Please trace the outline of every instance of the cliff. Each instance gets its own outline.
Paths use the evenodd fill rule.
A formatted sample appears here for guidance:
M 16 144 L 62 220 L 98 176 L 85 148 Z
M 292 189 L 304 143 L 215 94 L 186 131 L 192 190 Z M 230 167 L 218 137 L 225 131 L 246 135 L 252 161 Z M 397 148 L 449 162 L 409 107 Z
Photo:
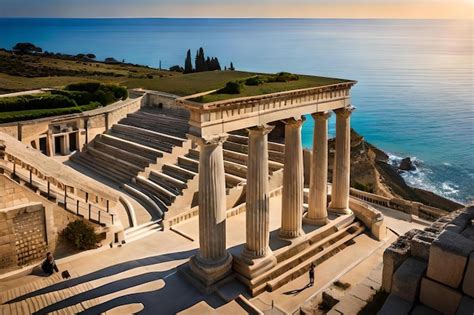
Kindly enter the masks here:
M 389 163 L 388 155 L 386 153 L 365 141 L 363 137 L 353 130 L 351 130 L 351 186 L 358 189 L 388 197 L 397 197 L 409 200 L 421 202 L 427 205 L 450 211 L 462 208 L 463 205 L 425 190 L 408 186 L 400 174 L 401 170 Z M 335 140 L 331 139 L 329 142 L 329 180 L 332 181 L 332 174 Z

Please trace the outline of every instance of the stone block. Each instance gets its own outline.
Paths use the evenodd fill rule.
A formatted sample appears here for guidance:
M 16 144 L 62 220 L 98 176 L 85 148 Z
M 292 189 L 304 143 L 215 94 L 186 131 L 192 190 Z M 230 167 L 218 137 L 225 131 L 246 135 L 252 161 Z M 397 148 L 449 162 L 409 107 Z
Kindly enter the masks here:
M 412 302 L 416 301 L 418 294 L 421 281 L 427 267 L 427 263 L 423 261 L 413 258 L 409 258 L 403 262 L 403 263 L 397 270 L 394 274 L 392 283 L 391 294 L 398 296 L 403 299 Z
M 432 280 L 425 277 L 421 281 L 420 296 L 420 301 L 427 306 L 443 313 L 444 314 L 455 314 L 457 310 L 462 298 L 462 293 L 442 284 Z
M 474 299 L 467 296 L 463 296 L 463 298 L 462 298 L 456 314 L 457 315 L 470 315 L 474 314 Z
M 390 292 L 392 285 L 392 279 L 393 275 L 397 269 L 402 263 L 405 259 L 409 257 L 410 253 L 410 242 L 413 237 L 417 234 L 421 233 L 422 231 L 417 229 L 413 229 L 401 236 L 384 251 L 383 258 L 382 285 L 382 289 L 386 292 Z
M 392 294 L 390 294 L 386 300 L 383 306 L 377 314 L 380 315 L 408 315 L 412 307 L 412 303 L 408 301 L 404 300 L 399 297 Z
M 464 293 L 468 295 L 473 298 L 474 298 L 474 253 L 471 253 L 470 256 L 466 270 L 464 277 L 463 283 L 463 287 L 462 288 Z
M 443 314 L 425 305 L 421 304 L 417 304 L 413 309 L 411 312 L 411 315 L 440 315 Z
M 428 261 L 430 252 L 430 248 L 432 243 L 436 238 L 437 234 L 431 232 L 425 231 L 421 233 L 416 235 L 412 238 L 410 246 L 411 254 L 412 256 Z
M 462 281 L 464 272 L 470 252 L 474 251 L 474 241 L 471 240 L 457 233 L 450 231 L 443 231 L 433 243 L 430 250 L 430 254 L 427 275 L 430 278 L 454 288 L 458 288 Z

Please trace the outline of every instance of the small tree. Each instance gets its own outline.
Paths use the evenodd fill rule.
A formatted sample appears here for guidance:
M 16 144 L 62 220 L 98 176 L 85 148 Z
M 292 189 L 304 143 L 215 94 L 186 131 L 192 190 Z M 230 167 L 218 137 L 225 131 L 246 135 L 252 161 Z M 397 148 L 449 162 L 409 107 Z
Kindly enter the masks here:
M 177 65 L 175 65 L 169 68 L 170 71 L 179 72 L 183 72 L 184 70 L 181 66 Z
M 191 53 L 190 49 L 188 49 L 185 61 L 184 72 L 185 73 L 192 73 L 193 71 L 193 69 L 191 57 Z
M 43 49 L 31 43 L 27 42 L 20 42 L 22 43 L 18 43 L 12 48 L 13 50 L 13 52 L 22 54 L 27 53 L 41 53 Z
M 89 59 L 96 59 L 96 55 L 91 53 L 87 53 L 89 54 L 86 54 L 86 57 Z
M 233 64 L 231 61 L 229 69 L 230 71 L 234 71 L 235 69 Z
M 83 220 L 75 220 L 77 221 L 70 222 L 62 232 L 62 236 L 72 245 L 77 249 L 84 250 L 96 248 L 99 238 L 94 229 L 92 225 Z

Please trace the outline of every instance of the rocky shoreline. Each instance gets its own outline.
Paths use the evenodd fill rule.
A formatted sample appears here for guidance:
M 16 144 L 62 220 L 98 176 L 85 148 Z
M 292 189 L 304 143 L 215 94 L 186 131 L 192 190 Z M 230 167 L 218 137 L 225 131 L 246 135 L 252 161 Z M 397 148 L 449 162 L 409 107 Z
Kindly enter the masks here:
M 400 164 L 395 166 L 390 162 L 388 154 L 369 143 L 360 135 L 355 131 L 351 129 L 351 186 L 357 189 L 392 198 L 396 197 L 419 202 L 438 208 L 449 211 L 453 211 L 465 207 L 463 205 L 429 191 L 408 186 L 400 173 L 416 169 L 416 165 L 409 157 L 401 160 Z M 329 143 L 329 179 L 332 180 L 332 168 L 333 162 L 335 141 L 332 138 Z

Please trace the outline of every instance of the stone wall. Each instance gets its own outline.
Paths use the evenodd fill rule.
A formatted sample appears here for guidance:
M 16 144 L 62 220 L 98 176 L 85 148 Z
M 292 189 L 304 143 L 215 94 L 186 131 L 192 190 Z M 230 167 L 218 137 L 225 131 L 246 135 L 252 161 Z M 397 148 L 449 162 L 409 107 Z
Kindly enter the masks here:
M 430 226 L 422 230 L 413 229 L 397 239 L 384 253 L 383 282 L 382 286 L 385 291 L 391 293 L 379 314 L 422 314 L 474 314 L 474 205 L 468 208 L 456 211 L 436 221 Z
M 37 203 L 28 203 L 6 208 L 0 210 L 0 270 L 6 270 L 27 265 L 38 261 L 44 258 L 45 254 L 48 250 L 45 219 L 45 209 L 42 204 Z
M 3 260 L 3 253 L 7 252 L 7 247 L 10 248 L 8 257 L 17 257 L 18 252 L 22 254 L 15 260 L 8 259 L 9 268 L 21 266 L 40 261 L 43 258 L 46 251 L 57 253 L 58 235 L 68 223 L 77 219 L 74 215 L 66 211 L 54 203 L 49 201 L 23 186 L 13 181 L 4 175 L 0 174 L 0 251 L 1 255 L 0 268 L 0 273 L 5 271 L 1 264 L 8 265 Z M 12 244 L 13 240 L 22 246 L 21 249 L 13 249 Z M 9 219 L 2 221 L 2 215 L 7 216 L 7 212 Z M 2 241 L 10 244 L 8 247 Z M 38 228 L 40 232 L 34 230 Z M 44 239 L 45 243 L 40 241 Z M 37 207 L 41 207 L 39 211 Z

